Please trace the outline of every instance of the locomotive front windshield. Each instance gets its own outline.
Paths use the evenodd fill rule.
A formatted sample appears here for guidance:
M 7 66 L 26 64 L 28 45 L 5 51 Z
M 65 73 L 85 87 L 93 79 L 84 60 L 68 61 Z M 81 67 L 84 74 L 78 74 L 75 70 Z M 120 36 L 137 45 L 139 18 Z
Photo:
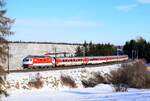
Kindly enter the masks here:
M 24 62 L 29 61 L 29 58 L 24 58 L 23 60 Z
M 24 57 L 23 62 L 26 62 L 31 61 L 31 58 L 25 58 Z

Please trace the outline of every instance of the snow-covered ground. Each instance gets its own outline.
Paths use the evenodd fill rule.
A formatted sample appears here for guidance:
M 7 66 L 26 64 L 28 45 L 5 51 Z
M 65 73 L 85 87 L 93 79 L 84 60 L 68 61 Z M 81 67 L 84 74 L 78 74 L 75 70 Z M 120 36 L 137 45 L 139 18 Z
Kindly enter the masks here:
M 150 90 L 142 89 L 141 90 L 137 89 L 128 89 L 128 92 L 114 92 L 114 87 L 111 85 L 104 84 L 100 84 L 93 88 L 84 88 L 81 83 L 81 79 L 86 79 L 91 76 L 92 72 L 99 72 L 103 75 L 110 72 L 112 70 L 116 69 L 120 67 L 120 65 L 111 65 L 107 66 L 90 68 L 82 68 L 67 70 L 48 71 L 40 72 L 20 73 L 12 73 L 7 75 L 7 80 L 9 83 L 9 87 L 8 91 L 10 95 L 11 96 L 6 97 L 2 97 L 2 101 L 150 101 Z M 73 88 L 65 87 L 65 86 L 61 84 L 60 77 L 62 75 L 68 75 L 72 77 L 75 81 L 77 85 L 77 88 Z M 31 88 L 28 87 L 28 82 L 34 80 L 38 73 L 44 82 L 44 84 L 43 88 L 39 89 Z
M 108 85 L 101 84 L 93 88 L 82 88 L 70 89 L 66 90 L 52 91 L 49 89 L 38 90 L 34 90 L 28 91 L 30 90 L 24 91 L 25 90 L 13 91 L 11 92 L 9 97 L 1 99 L 4 101 L 150 101 L 150 90 L 145 90 L 129 89 L 128 92 L 119 92 L 117 93 L 113 92 L 113 88 L 109 85 Z

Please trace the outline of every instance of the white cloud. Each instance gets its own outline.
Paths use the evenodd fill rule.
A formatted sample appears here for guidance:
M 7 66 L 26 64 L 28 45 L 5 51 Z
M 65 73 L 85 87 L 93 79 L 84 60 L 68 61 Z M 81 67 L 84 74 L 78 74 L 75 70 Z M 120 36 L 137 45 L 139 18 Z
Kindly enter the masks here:
M 120 5 L 115 7 L 117 10 L 127 12 L 133 9 L 134 8 L 135 8 L 141 5 L 142 4 L 150 4 L 150 0 L 134 0 L 137 2 L 134 4 Z
M 138 0 L 139 3 L 148 4 L 150 4 L 150 0 Z
M 114 7 L 117 9 L 117 10 L 127 12 L 134 8 L 138 6 L 137 4 L 129 4 L 127 5 L 122 5 Z
M 103 25 L 102 23 L 93 21 L 76 20 L 49 20 L 43 19 L 45 20 L 41 19 L 37 20 L 33 19 L 35 20 L 25 19 L 21 19 L 19 20 L 20 19 L 16 20 L 15 25 L 15 27 L 22 27 L 20 26 L 24 27 L 37 28 L 88 28 L 99 27 Z

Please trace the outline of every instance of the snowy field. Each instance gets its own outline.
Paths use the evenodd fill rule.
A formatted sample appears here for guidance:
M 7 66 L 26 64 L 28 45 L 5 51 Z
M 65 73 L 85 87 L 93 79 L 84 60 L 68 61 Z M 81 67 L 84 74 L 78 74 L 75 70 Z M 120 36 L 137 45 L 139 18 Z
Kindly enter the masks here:
M 9 82 L 9 86 L 8 93 L 11 95 L 7 97 L 2 97 L 2 101 L 150 101 L 150 90 L 148 89 L 136 89 L 130 88 L 129 87 L 128 92 L 114 92 L 114 88 L 112 85 L 104 84 L 100 84 L 93 88 L 84 88 L 81 83 L 81 80 L 90 77 L 92 72 L 99 72 L 103 75 L 110 72 L 112 70 L 119 68 L 120 65 L 112 65 L 108 66 L 90 68 L 82 68 L 67 70 L 63 70 L 39 72 L 21 73 L 12 73 L 8 75 L 7 76 L 7 81 Z M 30 80 L 34 80 L 34 79 L 37 74 L 40 74 L 44 82 L 44 86 L 40 89 L 30 88 L 26 85 Z M 75 81 L 77 85 L 77 88 L 70 88 L 65 86 L 61 84 L 60 79 L 61 74 L 62 75 L 68 75 L 72 77 Z
M 11 92 L 9 97 L 1 99 L 4 101 L 150 101 L 150 90 L 143 90 L 129 89 L 129 91 L 127 92 L 121 92 L 117 93 L 113 92 L 113 88 L 109 85 L 105 85 L 101 84 L 93 88 L 88 88 L 72 89 L 56 91 L 50 91 L 49 89 L 26 91 L 19 91 Z

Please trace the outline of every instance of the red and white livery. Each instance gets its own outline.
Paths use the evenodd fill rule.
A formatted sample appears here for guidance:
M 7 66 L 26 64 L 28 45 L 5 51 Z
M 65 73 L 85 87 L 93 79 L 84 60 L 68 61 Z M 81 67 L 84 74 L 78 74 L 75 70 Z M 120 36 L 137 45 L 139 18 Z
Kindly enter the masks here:
M 127 55 L 113 56 L 104 56 L 88 57 L 69 57 L 59 58 L 55 58 L 48 56 L 42 55 L 44 56 L 28 56 L 23 59 L 23 67 L 26 68 L 39 68 L 48 67 L 46 68 L 51 67 L 67 66 L 83 65 L 94 64 L 108 63 L 111 62 L 124 61 L 128 60 L 128 56 Z
M 26 68 L 31 68 L 35 67 L 35 68 L 39 67 L 43 68 L 41 67 L 48 67 L 56 65 L 55 64 L 55 59 L 48 56 L 28 56 L 24 58 L 23 61 L 23 67 Z

